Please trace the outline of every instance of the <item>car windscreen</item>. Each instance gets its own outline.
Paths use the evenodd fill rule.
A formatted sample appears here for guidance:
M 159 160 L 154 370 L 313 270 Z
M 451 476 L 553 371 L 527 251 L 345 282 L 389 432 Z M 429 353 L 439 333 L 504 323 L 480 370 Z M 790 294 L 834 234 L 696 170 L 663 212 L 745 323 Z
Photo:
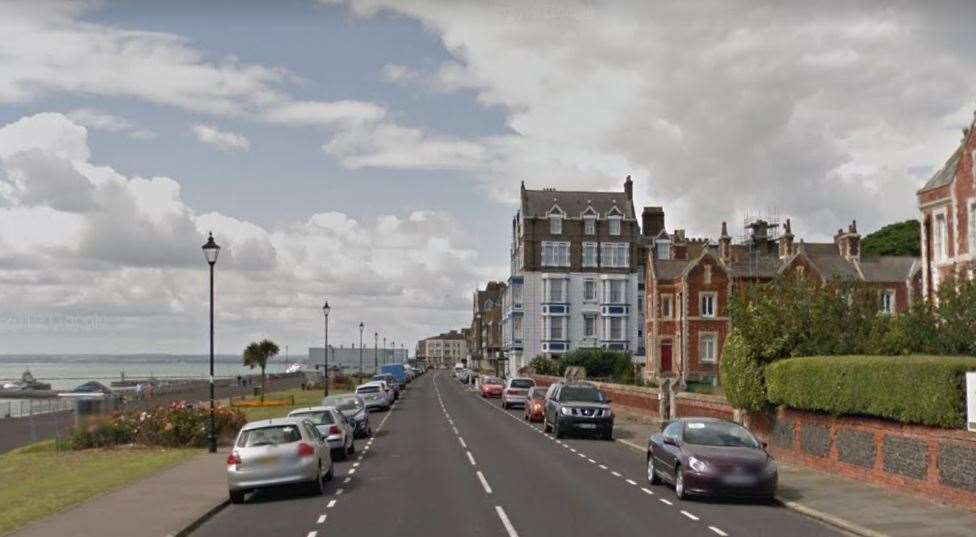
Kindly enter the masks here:
M 333 417 L 331 413 L 327 411 L 310 411 L 306 412 L 289 413 L 289 417 L 306 418 L 316 425 L 326 425 L 334 423 Z
M 341 398 L 328 398 L 324 400 L 325 406 L 333 406 L 340 410 L 345 412 L 358 410 L 358 409 L 362 408 L 360 401 L 354 397 L 345 397 Z
M 566 386 L 559 392 L 559 402 L 596 402 L 601 403 L 605 400 L 602 393 L 595 388 L 582 386 Z
M 526 389 L 530 388 L 534 386 L 534 382 L 530 380 L 526 379 L 515 379 L 511 381 L 511 387 L 518 389 Z
M 499 379 L 497 378 L 489 378 L 484 381 L 485 384 L 500 385 L 504 383 Z
M 380 392 L 380 386 L 367 386 L 356 389 L 357 393 L 361 394 L 378 393 Z
M 275 445 L 301 441 L 301 434 L 297 425 L 281 425 L 279 426 L 271 426 L 247 430 L 243 431 L 237 445 L 240 447 L 255 447 L 269 445 Z
M 529 392 L 529 397 L 535 400 L 544 400 L 546 394 L 545 390 L 541 389 L 534 389 Z
M 689 444 L 722 447 L 737 447 L 758 448 L 759 444 L 748 430 L 734 423 L 718 422 L 689 422 L 685 424 L 684 441 Z

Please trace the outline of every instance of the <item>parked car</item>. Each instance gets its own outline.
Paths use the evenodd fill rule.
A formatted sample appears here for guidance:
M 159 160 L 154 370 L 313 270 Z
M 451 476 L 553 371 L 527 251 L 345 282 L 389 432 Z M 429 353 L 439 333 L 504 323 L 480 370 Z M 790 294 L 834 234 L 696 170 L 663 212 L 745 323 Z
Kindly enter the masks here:
M 494 377 L 486 377 L 482 380 L 480 388 L 481 396 L 486 398 L 493 397 L 501 397 L 504 387 L 504 383 L 500 378 Z
M 507 380 L 504 388 L 502 392 L 502 408 L 508 408 L 514 405 L 526 405 L 528 390 L 535 386 L 534 380 L 527 378 L 523 378 L 515 377 Z
M 381 373 L 391 374 L 399 384 L 401 389 L 405 389 L 408 381 L 406 370 L 403 364 L 397 363 L 395 364 L 388 364 L 381 366 Z
M 331 480 L 334 474 L 330 448 L 309 420 L 302 418 L 278 418 L 247 423 L 238 434 L 232 452 L 227 459 L 227 479 L 230 501 L 234 503 L 242 503 L 247 492 L 261 488 L 296 484 L 303 485 L 313 494 L 322 495 L 324 486 L 323 481 Z
M 366 406 L 368 411 L 375 410 L 388 410 L 392 402 L 390 396 L 386 393 L 385 383 L 381 381 L 374 381 L 358 386 L 355 391 L 356 395 L 362 397 Z
M 372 432 L 369 418 L 369 414 L 364 401 L 361 396 L 353 394 L 331 395 L 323 399 L 322 406 L 329 406 L 337 408 L 345 417 L 354 428 L 354 436 L 360 438 L 372 436 Z
M 384 383 L 384 390 L 389 393 L 393 401 L 395 401 L 399 399 L 401 387 L 399 383 L 392 374 L 386 373 L 380 373 L 372 377 L 372 381 L 378 381 Z
M 335 407 L 318 406 L 298 409 L 291 411 L 288 417 L 305 418 L 312 422 L 320 433 L 326 440 L 332 450 L 332 460 L 346 460 L 350 454 L 355 453 L 354 434 L 354 426 L 348 422 L 343 414 Z
M 526 404 L 524 404 L 523 419 L 533 422 L 543 421 L 545 413 L 545 400 L 546 388 L 538 387 L 531 387 L 528 391 Z
M 684 499 L 690 496 L 725 496 L 770 499 L 775 495 L 778 478 L 777 462 L 767 453 L 764 444 L 745 428 L 732 422 L 711 418 L 682 418 L 671 423 L 660 433 L 654 434 L 649 438 L 647 450 L 647 476 L 650 484 L 655 485 L 664 481 L 673 484 L 678 498 Z
M 571 431 L 597 434 L 606 440 L 613 440 L 614 413 L 603 393 L 590 383 L 580 382 L 565 383 L 559 382 L 552 385 L 547 393 L 544 426 L 546 432 L 553 431 L 557 438 L 561 438 Z

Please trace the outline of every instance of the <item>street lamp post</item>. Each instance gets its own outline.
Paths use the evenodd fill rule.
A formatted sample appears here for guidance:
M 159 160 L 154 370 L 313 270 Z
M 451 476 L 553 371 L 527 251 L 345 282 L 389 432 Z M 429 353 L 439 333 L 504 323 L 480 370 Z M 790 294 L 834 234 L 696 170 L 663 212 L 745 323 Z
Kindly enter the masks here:
M 328 320 L 330 311 L 330 307 L 327 300 L 326 300 L 323 306 L 322 310 L 324 314 L 324 378 L 325 376 L 324 385 L 324 396 L 328 398 L 329 392 L 329 385 L 328 356 L 329 352 L 328 339 Z
M 383 364 L 386 365 L 387 363 L 388 358 L 387 351 L 387 340 L 385 336 L 383 339 L 384 357 Z
M 363 358 L 363 338 L 364 324 L 362 321 L 359 326 L 360 334 L 360 375 L 361 381 L 364 377 Z
M 378 359 L 378 332 L 374 332 L 374 374 L 379 374 Z
M 202 247 L 205 257 L 210 269 L 210 301 L 209 305 L 210 339 L 209 384 L 210 405 L 209 410 L 208 449 L 209 453 L 215 453 L 217 448 L 217 441 L 215 429 L 214 402 L 215 397 L 214 380 L 214 266 L 217 260 L 220 248 L 215 242 L 211 233 L 209 233 L 207 242 Z

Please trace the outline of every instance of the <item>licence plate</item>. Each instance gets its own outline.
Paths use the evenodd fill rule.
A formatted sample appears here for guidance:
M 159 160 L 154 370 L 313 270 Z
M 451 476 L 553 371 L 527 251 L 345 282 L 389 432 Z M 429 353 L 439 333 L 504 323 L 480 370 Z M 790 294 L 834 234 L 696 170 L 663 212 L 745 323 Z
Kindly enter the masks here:
M 731 475 L 725 478 L 725 482 L 729 485 L 737 486 L 750 485 L 755 483 L 754 477 L 747 475 Z
M 598 425 L 591 423 L 583 423 L 578 425 L 579 428 L 584 429 L 596 429 Z
M 280 461 L 280 457 L 266 457 L 256 460 L 257 464 L 264 465 L 269 465 L 276 464 Z

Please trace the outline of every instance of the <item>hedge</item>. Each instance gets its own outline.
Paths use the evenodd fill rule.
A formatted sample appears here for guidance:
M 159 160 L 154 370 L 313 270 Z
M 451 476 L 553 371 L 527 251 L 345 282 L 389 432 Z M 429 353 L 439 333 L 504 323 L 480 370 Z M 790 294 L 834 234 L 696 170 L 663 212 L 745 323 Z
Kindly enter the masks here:
M 834 415 L 858 415 L 884 418 L 904 423 L 922 424 L 946 428 L 961 428 L 965 426 L 965 371 L 976 371 L 976 357 L 905 356 L 822 356 L 785 359 L 767 365 L 765 372 L 768 398 L 771 403 L 802 410 L 825 412 Z
M 751 350 L 741 333 L 733 329 L 726 342 L 720 365 L 720 376 L 725 396 L 731 405 L 736 408 L 752 411 L 760 411 L 766 409 L 768 405 L 764 380 L 764 366 L 760 361 L 757 354 Z

